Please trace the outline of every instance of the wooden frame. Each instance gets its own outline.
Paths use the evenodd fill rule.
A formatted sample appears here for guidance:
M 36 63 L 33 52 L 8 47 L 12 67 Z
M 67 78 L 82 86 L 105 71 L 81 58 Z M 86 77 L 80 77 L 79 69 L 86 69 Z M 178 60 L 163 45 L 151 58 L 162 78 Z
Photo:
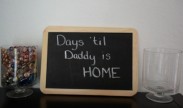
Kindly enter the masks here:
M 44 31 L 43 35 L 42 52 L 41 69 L 40 86 L 40 90 L 45 94 L 54 94 L 73 95 L 90 95 L 97 96 L 95 95 L 106 96 L 132 96 L 136 94 L 138 89 L 138 56 L 137 37 L 137 32 L 135 29 L 131 28 L 116 28 L 98 27 L 76 27 L 58 26 L 48 26 Z M 107 90 L 89 89 L 74 89 L 52 88 L 46 88 L 46 81 L 47 63 L 47 58 L 48 40 L 48 32 L 102 32 L 111 33 L 109 32 L 116 33 L 120 32 L 125 33 L 133 33 L 133 59 L 132 79 L 132 90 Z

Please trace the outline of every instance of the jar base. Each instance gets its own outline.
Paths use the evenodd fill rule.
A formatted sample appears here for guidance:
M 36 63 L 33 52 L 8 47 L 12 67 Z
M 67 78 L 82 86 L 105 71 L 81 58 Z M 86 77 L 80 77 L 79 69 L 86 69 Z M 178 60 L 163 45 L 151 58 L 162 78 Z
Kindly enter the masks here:
M 173 101 L 173 98 L 170 96 L 164 95 L 160 96 L 162 95 L 158 96 L 155 94 L 151 93 L 147 93 L 146 95 L 146 99 L 147 98 L 152 101 L 160 103 L 168 103 Z
M 33 90 L 29 89 L 21 89 L 23 90 L 19 89 L 18 93 L 17 90 L 14 89 L 14 90 L 9 91 L 5 94 L 10 98 L 23 98 L 29 96 L 33 94 Z

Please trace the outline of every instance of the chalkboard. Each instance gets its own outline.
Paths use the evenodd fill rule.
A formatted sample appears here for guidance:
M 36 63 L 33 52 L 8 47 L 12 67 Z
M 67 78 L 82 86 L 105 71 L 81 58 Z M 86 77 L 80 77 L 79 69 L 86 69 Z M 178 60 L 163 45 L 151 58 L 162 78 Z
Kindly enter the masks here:
M 54 26 L 45 28 L 43 36 L 42 54 L 41 77 L 41 91 L 46 94 L 57 94 L 80 95 L 92 95 L 115 96 L 130 96 L 134 95 L 137 91 L 138 76 L 137 69 L 137 37 L 137 33 L 134 29 L 130 28 L 118 28 L 82 27 L 52 27 Z

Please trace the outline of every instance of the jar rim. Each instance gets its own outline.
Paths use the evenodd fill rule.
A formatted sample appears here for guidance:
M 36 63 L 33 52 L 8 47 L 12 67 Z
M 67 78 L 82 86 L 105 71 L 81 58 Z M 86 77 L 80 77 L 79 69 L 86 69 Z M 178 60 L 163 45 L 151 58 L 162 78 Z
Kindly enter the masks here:
M 179 49 L 167 48 L 144 48 L 145 53 L 146 52 L 157 53 L 165 53 L 176 54 L 180 53 L 178 54 L 183 53 L 183 51 Z

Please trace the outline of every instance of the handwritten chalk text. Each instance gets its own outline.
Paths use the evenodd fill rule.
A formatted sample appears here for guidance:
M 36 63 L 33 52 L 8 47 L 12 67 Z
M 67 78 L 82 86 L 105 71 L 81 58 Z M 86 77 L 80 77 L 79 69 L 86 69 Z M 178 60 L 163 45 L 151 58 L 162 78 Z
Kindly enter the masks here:
M 92 65 L 95 65 L 96 63 L 96 59 L 95 55 L 88 54 L 90 53 L 87 51 L 83 52 L 85 51 L 81 51 L 80 53 L 75 53 L 69 50 L 65 50 L 64 52 L 65 56 L 65 59 L 72 59 L 85 60 L 89 60 L 93 62 Z
M 113 79 L 118 78 L 119 78 L 121 77 L 117 75 L 117 71 L 121 68 L 119 67 L 111 67 L 105 68 L 91 67 L 85 68 L 87 67 L 83 67 L 83 76 L 86 77 L 102 78 L 107 78 L 105 77 Z
M 73 50 L 77 50 L 79 46 L 83 46 L 84 45 L 84 41 L 82 40 L 72 40 L 68 39 L 63 35 L 59 34 L 58 36 L 57 34 L 57 46 L 63 46 L 64 45 L 69 46 L 73 46 L 75 47 L 71 49 Z

